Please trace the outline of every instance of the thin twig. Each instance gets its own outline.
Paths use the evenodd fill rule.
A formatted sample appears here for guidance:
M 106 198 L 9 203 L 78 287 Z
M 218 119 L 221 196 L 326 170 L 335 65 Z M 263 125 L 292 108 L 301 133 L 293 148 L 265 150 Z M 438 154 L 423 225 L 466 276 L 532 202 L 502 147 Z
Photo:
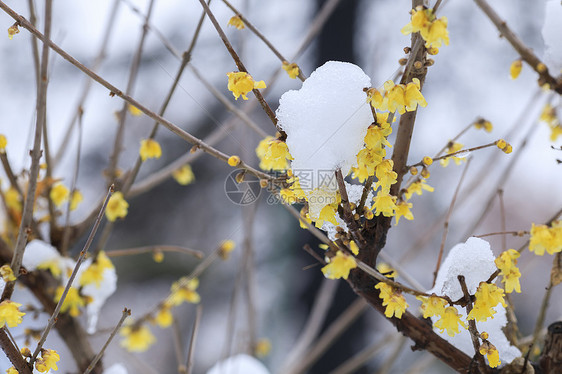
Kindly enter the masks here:
M 500 208 L 500 217 L 501 231 L 504 233 L 501 238 L 502 242 L 502 251 L 506 251 L 507 250 L 507 246 L 506 242 L 507 238 L 506 229 L 506 219 L 504 202 L 503 195 L 503 189 L 499 188 L 497 192 L 498 193 L 498 197 Z
M 185 368 L 183 365 L 183 355 L 182 353 L 184 349 L 180 332 L 180 326 L 178 320 L 174 317 L 172 323 L 172 333 L 174 344 L 174 349 L 176 357 L 178 368 L 178 374 L 182 374 L 185 373 Z
M 389 373 L 392 367 L 398 358 L 408 340 L 403 336 L 399 336 L 394 349 L 390 354 L 388 358 L 384 361 L 381 367 L 375 374 L 385 374 Z
M 196 308 L 196 314 L 190 341 L 189 345 L 189 349 L 187 354 L 186 367 L 186 374 L 191 374 L 193 368 L 195 347 L 197 335 L 202 315 L 203 308 L 201 304 Z
M 117 333 L 121 327 L 126 318 L 131 315 L 131 309 L 124 308 L 122 315 L 119 321 L 113 330 L 103 346 L 98 354 L 97 354 L 83 374 L 88 374 L 91 372 L 103 355 L 105 351 Z
M 347 374 L 356 372 L 384 348 L 388 347 L 388 345 L 393 343 L 400 335 L 396 332 L 386 333 L 380 340 L 376 341 L 348 359 L 329 373 L 332 374 Z
M 343 217 L 342 217 L 348 226 L 351 233 L 356 243 L 360 248 L 364 247 L 365 240 L 362 236 L 359 230 L 359 226 L 357 222 L 354 217 L 349 201 L 341 169 L 337 169 L 335 172 L 336 179 L 341 198 L 341 202 L 343 207 Z
M 168 245 L 155 245 L 153 246 L 149 246 L 130 248 L 125 249 L 111 250 L 105 254 L 109 257 L 116 257 L 127 256 L 160 251 L 165 252 L 174 252 L 188 254 L 193 256 L 201 260 L 204 256 L 202 251 L 192 249 L 178 246 Z

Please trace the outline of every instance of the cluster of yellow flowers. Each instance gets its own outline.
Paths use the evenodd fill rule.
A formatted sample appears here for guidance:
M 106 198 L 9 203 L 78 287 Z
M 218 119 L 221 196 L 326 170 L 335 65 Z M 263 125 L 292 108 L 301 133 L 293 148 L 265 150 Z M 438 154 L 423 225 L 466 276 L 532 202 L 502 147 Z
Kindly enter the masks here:
M 422 6 L 419 6 L 411 11 L 412 15 L 411 22 L 402 28 L 401 32 L 405 35 L 417 32 L 419 32 L 422 38 L 424 39 L 426 48 L 440 48 L 442 44 L 449 45 L 449 39 L 447 27 L 447 17 L 442 17 L 437 19 L 433 12 L 433 9 L 428 9 Z
M 539 119 L 544 122 L 548 124 L 551 130 L 550 140 L 554 142 L 558 139 L 558 137 L 562 135 L 562 126 L 559 119 L 557 115 L 556 109 L 550 104 L 546 104 L 541 114 Z
M 475 301 L 472 309 L 466 318 L 469 320 L 474 319 L 477 321 L 485 321 L 489 318 L 492 318 L 496 312 L 493 308 L 500 303 L 505 307 L 506 305 L 504 299 L 504 290 L 494 285 L 482 281 L 479 285 L 475 294 Z
M 283 61 L 282 65 L 282 69 L 287 72 L 287 73 L 291 79 L 296 79 L 299 75 L 300 71 L 298 65 L 295 63 L 288 63 L 287 61 Z
M 130 352 L 143 352 L 147 350 L 156 340 L 156 339 L 150 330 L 146 325 L 138 325 L 134 323 L 124 326 L 120 329 L 120 334 L 123 338 L 120 344 L 123 348 L 127 349 Z
M 51 370 L 58 370 L 56 362 L 60 361 L 60 357 L 57 351 L 48 349 L 41 349 L 41 357 L 35 361 L 35 367 L 39 372 L 44 373 L 48 372 Z
M 260 161 L 259 167 L 264 170 L 272 170 L 281 171 L 289 169 L 289 160 L 293 159 L 290 154 L 286 143 L 278 139 L 271 136 L 268 136 L 259 142 L 258 146 L 256 149 L 256 154 Z
M 9 327 L 15 327 L 22 323 L 23 317 L 26 313 L 20 312 L 18 307 L 21 307 L 21 304 L 8 300 L 5 300 L 0 303 L 0 328 L 2 328 L 6 325 Z
M 385 82 L 382 91 L 376 88 L 371 88 L 367 91 L 368 101 L 375 108 L 381 111 L 388 111 L 393 112 L 397 111 L 401 114 L 416 110 L 418 104 L 423 107 L 427 106 L 427 103 L 420 91 L 421 87 L 420 80 L 414 77 L 412 81 L 406 85 L 402 84 L 396 84 L 391 80 Z
M 357 267 L 357 264 L 354 257 L 340 250 L 336 251 L 336 255 L 330 258 L 326 257 L 326 261 L 328 264 L 321 269 L 325 277 L 329 279 L 341 279 L 339 278 L 347 279 L 351 270 Z M 359 249 L 357 245 L 354 241 L 349 241 L 349 248 L 354 255 L 358 255 Z M 325 246 L 323 247 L 326 249 L 329 247 Z
M 60 310 L 62 314 L 63 313 L 69 313 L 72 317 L 76 317 L 81 314 L 81 310 L 86 304 L 87 299 L 81 296 L 78 289 L 74 287 L 70 287 L 65 298 Z M 61 286 L 56 288 L 55 301 L 59 302 L 64 292 L 65 287 Z
M 383 306 L 386 306 L 385 312 L 385 316 L 389 318 L 393 317 L 393 316 L 400 319 L 408 306 L 408 305 L 404 297 L 400 291 L 387 284 L 383 282 L 380 282 L 374 287 L 380 291 L 379 297 L 383 300 Z
M 521 277 L 521 273 L 517 267 L 517 262 L 520 255 L 519 252 L 513 249 L 508 250 L 503 252 L 495 259 L 495 263 L 497 267 L 500 271 L 500 275 L 502 276 L 502 283 L 504 283 L 505 291 L 506 293 L 510 293 L 514 291 L 520 293 L 521 291 L 519 279 Z
M 112 222 L 119 218 L 123 218 L 127 215 L 128 211 L 129 204 L 124 198 L 122 192 L 115 192 L 110 198 L 107 205 L 105 213 L 107 219 Z
M 533 222 L 530 233 L 531 235 L 530 239 L 529 250 L 540 256 L 544 255 L 545 251 L 551 254 L 562 252 L 562 221 L 554 221 L 550 227 L 545 225 L 535 225 Z

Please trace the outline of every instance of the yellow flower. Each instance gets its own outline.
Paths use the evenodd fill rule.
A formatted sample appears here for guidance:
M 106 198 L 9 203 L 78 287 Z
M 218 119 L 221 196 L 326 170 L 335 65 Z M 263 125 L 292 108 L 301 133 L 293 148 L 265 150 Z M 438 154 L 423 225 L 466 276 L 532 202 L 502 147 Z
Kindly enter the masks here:
M 164 259 L 164 253 L 160 250 L 155 250 L 153 253 L 153 260 L 157 263 L 161 263 Z
M 367 92 L 367 102 L 369 102 L 373 108 L 380 109 L 378 110 L 384 111 L 388 110 L 388 98 L 383 96 L 383 92 L 382 94 L 378 89 L 374 88 L 370 88 Z
M 399 221 L 399 220 L 402 216 L 406 219 L 409 220 L 413 220 L 414 218 L 413 214 L 410 209 L 411 209 L 413 204 L 412 203 L 408 203 L 404 201 L 400 201 L 396 206 L 396 224 L 394 225 L 398 225 Z
M 379 263 L 376 265 L 376 269 L 382 274 L 386 277 L 392 279 L 398 276 L 398 272 L 389 265 L 385 263 Z
M 421 308 L 422 313 L 423 311 L 423 318 L 427 318 L 438 315 L 443 315 L 445 311 L 445 305 L 448 303 L 443 299 L 434 295 L 429 297 L 425 297 L 421 296 L 417 297 L 418 300 L 422 301 Z
M 406 200 L 409 200 L 414 193 L 421 196 L 422 194 L 422 190 L 425 190 L 429 192 L 433 192 L 434 188 L 428 185 L 425 180 L 422 179 L 413 183 L 409 186 L 404 194 L 406 198 Z
M 459 329 L 459 325 L 466 328 L 465 323 L 461 320 L 456 308 L 451 306 L 445 308 L 444 312 L 440 316 L 442 317 L 433 325 L 437 328 L 442 332 L 446 330 L 448 335 L 451 337 L 460 332 Z
M 393 112 L 397 111 L 401 114 L 405 113 L 406 109 L 405 92 L 405 86 L 401 84 L 395 85 L 393 81 L 390 80 L 384 83 L 385 95 L 388 99 L 388 111 Z
M 2 134 L 0 134 L 0 152 L 4 153 L 7 145 L 7 138 Z
M 233 94 L 236 100 L 242 95 L 243 100 L 249 100 L 245 95 L 254 89 L 266 88 L 264 81 L 255 82 L 253 78 L 248 73 L 244 72 L 231 72 L 227 74 L 229 80 L 228 83 L 228 88 Z
M 483 118 L 479 118 L 474 124 L 474 127 L 477 129 L 483 129 L 487 132 L 490 133 L 493 129 L 493 125 L 488 121 Z
M 419 5 L 416 9 L 412 10 L 411 22 L 402 28 L 401 32 L 405 35 L 412 33 L 419 32 L 422 37 L 425 41 L 426 48 L 433 48 L 432 52 L 436 53 L 434 49 L 441 47 L 442 43 L 448 46 L 449 40 L 447 26 L 447 18 L 443 17 L 436 19 L 432 9 L 425 9 Z
M 519 252 L 513 249 L 508 250 L 503 252 L 495 259 L 495 263 L 497 267 L 500 271 L 500 275 L 502 275 L 502 281 L 504 284 L 506 294 L 515 291 L 519 294 L 521 291 L 519 279 L 521 275 L 520 271 L 516 266 L 518 257 L 520 256 Z
M 545 122 L 551 126 L 555 126 L 559 125 L 559 121 L 557 116 L 556 109 L 549 104 L 546 104 L 541 113 L 539 120 Z
M 412 111 L 416 110 L 418 104 L 423 107 L 427 107 L 427 103 L 420 91 L 421 86 L 420 82 L 418 78 L 413 78 L 411 82 L 407 84 L 405 92 L 405 97 L 406 111 Z
M 561 252 L 562 248 L 562 221 L 555 221 L 551 227 L 544 225 L 535 226 L 533 222 L 530 234 L 531 234 L 529 248 L 530 251 L 540 256 L 544 255 L 545 250 L 550 254 Z
M 185 277 L 172 284 L 171 289 L 171 293 L 168 299 L 167 305 L 168 304 L 172 306 L 177 306 L 185 302 L 196 304 L 200 302 L 200 297 L 196 290 L 199 284 L 199 280 L 196 278 L 189 280 Z
M 384 122 L 380 125 L 372 125 L 368 127 L 367 133 L 364 138 L 364 141 L 367 148 L 372 149 L 377 149 L 385 146 L 392 147 L 392 145 L 388 142 L 387 137 L 392 133 L 392 129 L 388 123 Z M 379 116 L 382 116 L 382 114 L 377 114 L 377 120 L 379 120 Z M 389 113 L 383 113 L 387 115 Z
M 19 374 L 19 371 L 15 369 L 15 366 L 14 368 L 13 366 L 8 369 L 7 368 L 6 374 Z
M 297 64 L 295 63 L 290 63 L 290 65 L 287 61 L 283 61 L 282 66 L 283 70 L 285 70 L 291 79 L 294 79 L 298 77 L 299 73 L 299 68 Z
M 189 164 L 185 164 L 180 168 L 174 171 L 172 175 L 175 180 L 181 185 L 187 185 L 191 183 L 195 180 L 195 177 L 191 167 Z
M 375 174 L 377 178 L 377 182 L 373 188 L 376 191 L 379 186 L 381 187 L 380 193 L 384 194 L 388 194 L 392 185 L 396 183 L 397 179 L 397 173 L 393 171 L 393 161 L 389 159 L 385 159 L 380 162 L 375 168 Z
M 131 325 L 133 326 L 126 326 L 122 327 L 120 331 L 120 335 L 124 338 L 119 344 L 130 352 L 143 352 L 147 350 L 156 340 L 154 336 L 151 332 L 149 328 L 145 325 L 139 326 Z
M 15 188 L 11 187 L 5 192 L 4 196 L 6 201 L 6 203 L 7 207 L 19 213 L 22 209 L 22 205 L 18 191 Z
M 334 225 L 339 225 L 336 219 L 337 210 L 338 209 L 331 204 L 328 204 L 322 208 L 319 214 L 319 218 L 315 223 L 317 227 L 321 227 L 322 226 L 324 221 L 330 222 Z
M 22 316 L 27 313 L 20 312 L 18 308 L 22 305 L 20 304 L 9 300 L 5 300 L 0 303 L 0 328 L 2 328 L 6 325 L 11 328 L 11 327 L 15 327 L 22 323 Z
M 294 160 L 290 154 L 286 143 L 269 136 L 260 141 L 256 150 L 256 154 L 260 160 L 260 168 L 264 170 L 285 170 L 289 168 L 289 160 Z
M 127 107 L 129 112 L 129 113 L 134 116 L 140 116 L 144 113 L 142 111 L 135 106 L 130 104 L 129 103 Z
M 349 243 L 349 248 L 353 254 L 357 256 L 359 253 L 359 248 L 355 242 L 356 241 L 351 240 Z
M 505 307 L 506 305 L 504 299 L 504 290 L 498 287 L 493 284 L 489 284 L 485 282 L 480 282 L 480 283 L 475 294 L 475 300 L 473 308 L 467 317 L 468 320 L 473 319 L 477 321 L 486 321 L 488 318 L 493 317 L 496 312 L 493 308 L 500 303 Z
M 0 274 L 2 278 L 4 281 L 5 282 L 15 281 L 17 279 L 16 278 L 10 265 L 6 264 L 0 267 Z
M 19 33 L 20 31 L 18 27 L 18 24 L 16 23 L 8 28 L 8 36 L 11 41 L 14 35 Z
M 56 350 L 45 349 L 41 349 L 41 358 L 37 359 L 35 363 L 35 367 L 39 372 L 43 373 L 47 372 L 51 369 L 55 371 L 59 369 L 56 364 L 59 360 L 60 362 L 60 357 Z
M 75 190 L 72 195 L 71 199 L 70 200 L 70 210 L 72 211 L 76 209 L 80 203 L 81 202 L 83 201 L 83 197 L 82 193 L 78 190 Z
M 230 157 L 229 158 L 227 161 L 228 165 L 234 167 L 238 166 L 239 165 L 241 161 L 239 157 L 239 156 L 234 155 Z
M 304 207 L 300 210 L 300 216 L 299 220 L 300 226 L 302 229 L 307 229 L 308 227 L 312 222 L 312 221 L 309 216 L 307 211 L 306 211 Z
M 516 59 L 518 60 L 513 61 L 510 66 L 510 77 L 512 80 L 516 79 L 519 75 L 522 69 L 522 60 L 520 59 Z
M 245 25 L 240 16 L 236 15 L 232 17 L 231 17 L 229 21 L 228 22 L 228 26 L 232 26 L 239 30 L 240 30 L 245 28 Z
M 63 313 L 68 312 L 73 317 L 78 317 L 81 313 L 79 308 L 84 307 L 86 303 L 84 298 L 81 297 L 77 288 L 71 287 L 68 292 L 63 302 L 62 306 L 60 310 Z M 64 291 L 64 287 L 60 286 L 56 289 L 55 301 L 57 302 L 60 300 Z
M 49 270 L 54 277 L 57 278 L 62 274 L 62 270 L 60 266 L 60 263 L 58 259 L 54 259 L 46 261 L 45 261 L 41 263 L 37 266 L 37 269 L 42 270 Z
M 127 215 L 128 211 L 129 204 L 127 202 L 124 198 L 122 192 L 115 192 L 110 198 L 108 202 L 105 214 L 108 220 L 112 222 L 119 218 L 123 218 Z
M 145 139 L 141 141 L 139 153 L 141 157 L 142 161 L 144 161 L 147 159 L 155 158 L 157 159 L 161 157 L 162 153 L 161 147 L 159 143 L 152 139 Z
M 339 278 L 347 279 L 349 275 L 350 270 L 356 268 L 357 266 L 356 262 L 354 257 L 347 255 L 340 251 L 338 251 L 335 256 L 330 259 L 328 264 L 321 269 L 325 277 L 329 279 L 341 279 Z
M 228 259 L 229 255 L 235 248 L 235 243 L 234 241 L 229 239 L 222 242 L 219 249 L 219 256 L 224 260 Z
M 271 343 L 269 339 L 263 338 L 257 341 L 255 348 L 255 352 L 256 356 L 260 357 L 264 357 L 266 356 L 270 353 L 271 349 Z
M 56 183 L 51 189 L 50 194 L 50 198 L 57 207 L 59 207 L 67 200 L 69 196 L 69 192 L 68 188 L 61 183 Z
M 433 21 L 425 38 L 422 32 L 422 36 L 426 42 L 426 47 L 433 47 L 440 48 L 442 44 L 449 45 L 449 37 L 447 28 L 448 22 L 446 17 L 442 17 Z
M 155 320 L 156 324 L 162 328 L 166 328 L 170 326 L 172 324 L 173 320 L 173 316 L 171 312 L 169 307 L 164 306 L 159 309 L 159 310 L 155 318 Z
M 379 192 L 375 198 L 374 197 L 374 202 L 373 206 L 376 210 L 375 215 L 378 216 L 382 213 L 386 217 L 391 217 L 395 215 L 396 203 L 395 205 L 396 197 L 386 193 Z
M 550 126 L 551 131 L 550 140 L 554 142 L 558 139 L 559 136 L 562 136 L 562 126 L 560 125 L 556 125 L 558 126 Z
M 385 148 L 373 148 L 375 149 L 365 148 L 361 149 L 357 155 L 358 168 L 352 168 L 353 172 L 353 178 L 358 178 L 360 182 L 364 182 L 368 177 L 374 175 L 376 166 L 381 162 L 386 153 Z
M 480 354 L 485 355 L 486 355 L 488 360 L 489 364 L 490 367 L 494 368 L 500 365 L 501 363 L 499 356 L 499 353 L 495 346 L 490 343 L 486 341 L 480 346 L 479 350 Z
M 388 319 L 394 316 L 399 319 L 400 319 L 408 306 L 407 302 L 401 292 L 397 290 L 383 282 L 378 282 L 375 288 L 380 290 L 379 297 L 384 300 L 382 306 L 386 306 L 385 315 Z
M 457 142 L 453 142 L 451 145 L 451 142 L 447 148 L 447 154 L 451 154 L 459 151 L 463 148 L 463 144 Z M 440 160 L 441 166 L 446 167 L 449 163 L 451 157 L 447 157 L 445 158 Z M 452 158 L 455 162 L 456 165 L 459 165 L 464 159 L 460 157 L 452 156 Z
M 93 283 L 99 288 L 103 279 L 103 275 L 106 269 L 114 269 L 114 266 L 111 261 L 107 256 L 103 250 L 98 255 L 96 259 L 82 274 L 78 283 L 82 286 Z

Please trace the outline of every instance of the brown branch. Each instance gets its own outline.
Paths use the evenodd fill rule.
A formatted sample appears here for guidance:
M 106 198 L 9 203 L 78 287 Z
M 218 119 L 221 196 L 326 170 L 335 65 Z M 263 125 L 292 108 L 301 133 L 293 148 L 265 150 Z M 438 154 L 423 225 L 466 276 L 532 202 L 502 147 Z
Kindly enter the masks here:
M 343 217 L 342 217 L 348 226 L 351 233 L 357 245 L 361 248 L 365 245 L 365 241 L 360 232 L 358 224 L 351 209 L 341 169 L 338 169 L 335 171 L 335 175 L 339 190 L 341 198 L 341 202 L 343 207 Z
M 0 328 L 0 346 L 12 364 L 19 373 L 24 374 L 32 374 L 32 369 L 29 365 L 25 360 L 20 352 L 14 345 L 8 335 L 5 327 Z

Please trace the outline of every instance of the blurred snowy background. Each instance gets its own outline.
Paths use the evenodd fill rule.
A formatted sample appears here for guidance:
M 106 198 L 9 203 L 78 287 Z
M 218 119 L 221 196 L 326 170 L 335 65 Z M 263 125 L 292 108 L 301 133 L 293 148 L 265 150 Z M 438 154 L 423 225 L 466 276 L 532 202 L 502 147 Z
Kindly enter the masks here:
M 322 278 L 318 267 L 305 268 L 315 262 L 301 247 L 316 242 L 283 207 L 269 204 L 264 190 L 258 202 L 248 207 L 235 206 L 224 193 L 224 182 L 232 168 L 204 154 L 192 163 L 197 182 L 184 188 L 171 179 L 129 200 L 130 210 L 125 220 L 118 222 L 105 250 L 164 244 L 177 245 L 210 252 L 223 240 L 233 238 L 239 246 L 229 261 L 214 264 L 201 278 L 200 291 L 204 308 L 196 351 L 195 373 L 202 373 L 229 352 L 238 352 L 246 345 L 249 330 L 271 341 L 272 352 L 262 360 L 273 373 L 279 372 L 304 325 Z M 475 153 L 450 222 L 446 250 L 469 236 L 501 231 L 500 213 L 496 190 L 503 187 L 507 230 L 529 230 L 531 222 L 543 223 L 562 207 L 562 166 L 555 161 L 562 153 L 551 149 L 548 125 L 536 122 L 547 95 L 537 93 L 536 74 L 526 65 L 517 81 L 509 80 L 509 66 L 518 55 L 472 1 L 445 1 L 439 13 L 449 19 L 450 45 L 442 47 L 429 71 L 423 91 L 429 107 L 419 110 L 409 159 L 412 164 L 440 150 L 449 140 L 480 115 L 493 123 L 493 133 L 471 130 L 458 141 L 470 147 L 504 138 L 515 147 L 509 156 L 492 147 Z M 320 34 L 297 60 L 306 75 L 329 59 L 358 63 L 377 87 L 394 75 L 409 39 L 399 31 L 409 20 L 410 1 L 342 0 Z M 52 40 L 88 67 L 94 63 L 112 7 L 117 6 L 117 16 L 99 74 L 124 91 L 144 20 L 131 6 L 146 14 L 150 1 L 59 1 L 54 2 Z M 385 252 L 429 290 L 442 234 L 442 219 L 449 205 L 463 168 L 452 163 L 446 168 L 433 166 L 429 183 L 436 191 L 413 199 L 415 221 L 406 221 L 391 229 Z M 24 30 L 12 39 L 0 37 L 0 132 L 9 139 L 7 151 L 15 171 L 29 166 L 36 92 L 29 33 Z M 181 61 L 163 45 L 153 30 L 158 30 L 180 54 L 188 47 L 202 11 L 197 0 L 155 2 L 133 97 L 156 112 L 167 93 Z M 163 263 L 156 264 L 149 254 L 115 259 L 119 280 L 117 292 L 109 299 L 99 321 L 101 329 L 114 327 L 124 307 L 131 308 L 133 315 L 143 315 L 169 291 L 170 283 L 193 270 L 196 261 L 182 254 L 166 254 Z M 84 105 L 82 151 L 78 187 L 84 195 L 84 204 L 70 217 L 74 223 L 83 219 L 106 192 L 104 175 L 117 127 L 115 113 L 121 109 L 122 101 L 94 82 Z M 308 372 L 327 373 L 364 348 L 385 339 L 389 342 L 358 373 L 375 372 L 401 347 L 400 359 L 386 372 L 403 373 L 423 362 L 419 372 L 448 373 L 451 369 L 407 348 L 411 343 L 388 337 L 394 329 L 379 315 L 368 308 Z M 235 0 L 231 1 L 289 60 L 297 52 L 324 0 Z M 202 139 L 234 119 L 188 68 L 164 117 Z M 212 1 L 211 7 L 252 76 L 269 84 L 266 99 L 274 110 L 283 91 L 300 88 L 300 82 L 282 74 L 272 86 L 268 79 L 281 68 L 278 59 L 247 29 L 240 31 L 226 25 L 233 13 L 219 0 Z M 87 80 L 80 71 L 52 52 L 47 116 L 50 142 L 55 152 L 59 149 Z M 522 335 L 531 334 L 550 271 L 551 256 L 539 257 L 525 252 L 520 260 L 523 293 L 512 296 Z M 211 24 L 206 19 L 191 64 L 239 109 L 250 107 L 253 100 L 236 103 L 228 90 L 226 73 L 237 69 Z M 144 364 L 113 342 L 104 364 L 123 363 L 131 373 L 176 372 L 174 337 L 169 329 L 152 328 L 159 342 L 148 352 L 137 356 Z M 526 44 L 542 57 L 544 52 L 541 30 L 544 20 L 544 1 L 496 0 L 492 5 Z M 256 270 L 252 285 L 257 315 L 249 320 L 243 295 L 232 295 L 236 284 L 246 273 L 240 268 L 246 216 L 256 214 L 252 228 Z M 215 147 L 257 165 L 254 149 L 261 138 L 235 119 L 233 128 Z M 144 162 L 137 182 L 176 159 L 192 147 L 162 128 L 156 138 L 164 148 L 161 159 Z M 126 140 L 119 167 L 127 171 L 137 158 L 139 141 L 147 136 L 153 123 L 145 116 L 126 119 Z M 356 298 L 346 283 L 340 282 L 325 323 L 329 325 Z M 74 131 L 65 154 L 53 173 L 70 185 L 77 141 Z M 188 340 L 196 307 L 186 304 L 176 310 L 182 340 Z M 74 363 L 54 332 L 49 339 L 49 347 L 58 349 L 62 359 L 59 372 L 74 372 Z M 268 133 L 274 136 L 274 128 L 260 109 L 249 114 Z M 547 312 L 546 325 L 561 319 L 562 305 L 554 301 Z M 5 1 L 19 13 L 28 16 L 29 10 L 24 1 Z M 489 237 L 495 256 L 502 251 L 500 235 Z M 508 248 L 519 248 L 526 238 L 507 237 Z M 0 28 L 6 30 L 14 21 L 0 12 Z M 38 22 L 42 30 L 43 2 L 37 2 Z M 106 333 L 95 336 L 94 347 L 102 347 Z M 506 178 L 502 173 L 513 158 L 518 158 Z M 27 296 L 19 289 L 14 301 L 26 301 Z M 560 300 L 561 288 L 553 291 L 552 300 Z M 413 299 L 408 299 L 412 311 L 419 304 Z M 229 320 L 235 321 L 233 333 L 228 332 Z M 6 370 L 7 361 L 1 357 L 0 369 Z M 46 317 L 42 316 L 34 327 L 43 326 Z M 491 211 L 481 220 L 481 214 L 487 206 Z

